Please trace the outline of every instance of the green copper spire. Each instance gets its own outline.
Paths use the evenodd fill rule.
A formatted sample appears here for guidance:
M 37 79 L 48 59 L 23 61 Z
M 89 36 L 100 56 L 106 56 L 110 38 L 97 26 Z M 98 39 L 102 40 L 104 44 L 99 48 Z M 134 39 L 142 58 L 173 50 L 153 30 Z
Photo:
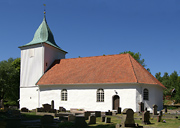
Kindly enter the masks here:
M 48 25 L 46 19 L 45 14 L 44 12 L 44 17 L 42 22 L 39 27 L 36 31 L 34 35 L 34 37 L 32 41 L 22 46 L 21 47 L 33 45 L 35 44 L 46 43 L 63 51 L 55 42 L 54 37 Z M 65 50 L 64 52 L 66 52 Z

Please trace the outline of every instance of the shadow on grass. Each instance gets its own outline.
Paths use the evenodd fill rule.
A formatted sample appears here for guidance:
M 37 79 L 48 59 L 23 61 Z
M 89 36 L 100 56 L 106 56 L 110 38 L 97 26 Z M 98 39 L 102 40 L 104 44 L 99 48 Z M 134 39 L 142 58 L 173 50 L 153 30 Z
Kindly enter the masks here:
M 42 116 L 33 114 L 28 114 L 30 113 L 24 114 L 23 112 L 22 116 L 24 120 L 32 120 L 41 119 Z
M 92 126 L 88 126 L 88 128 L 115 128 L 115 124 L 110 124 L 104 125 L 98 124 L 100 125 Z
M 146 124 L 149 125 L 154 125 L 156 123 L 149 123 L 151 124 Z

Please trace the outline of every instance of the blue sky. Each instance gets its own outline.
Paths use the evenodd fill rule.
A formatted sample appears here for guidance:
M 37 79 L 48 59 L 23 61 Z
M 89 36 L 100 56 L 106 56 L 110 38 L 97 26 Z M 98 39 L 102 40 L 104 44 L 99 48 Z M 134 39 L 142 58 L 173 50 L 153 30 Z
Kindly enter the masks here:
M 43 20 L 43 12 L 44 8 L 42 4 L 46 3 L 46 16 L 47 22 L 54 35 L 55 41 L 60 47 L 68 52 L 66 58 L 75 58 L 79 56 L 84 57 L 106 55 L 119 54 L 120 52 L 129 51 L 138 52 L 142 54 L 141 58 L 145 59 L 146 68 L 150 68 L 152 74 L 159 72 L 163 73 L 167 71 L 170 75 L 175 70 L 180 74 L 180 42 L 180 0 L 0 0 L 0 34 L 1 40 L 0 55 L 0 61 L 5 60 L 11 57 L 15 58 L 20 57 L 20 49 L 17 47 L 24 45 L 32 40 L 36 30 Z

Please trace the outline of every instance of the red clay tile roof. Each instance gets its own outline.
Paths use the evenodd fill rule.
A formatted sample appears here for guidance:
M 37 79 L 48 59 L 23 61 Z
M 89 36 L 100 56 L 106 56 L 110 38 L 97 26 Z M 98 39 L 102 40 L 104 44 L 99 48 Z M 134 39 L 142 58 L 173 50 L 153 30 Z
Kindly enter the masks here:
M 56 84 L 54 85 L 65 84 L 76 84 L 97 83 L 137 83 L 152 84 L 156 84 L 161 86 L 165 88 L 164 86 L 140 64 L 129 54 L 120 54 L 118 55 L 112 55 L 100 56 L 90 57 L 78 58 L 66 59 L 56 60 L 53 65 L 40 79 L 37 83 L 37 85 L 51 85 Z

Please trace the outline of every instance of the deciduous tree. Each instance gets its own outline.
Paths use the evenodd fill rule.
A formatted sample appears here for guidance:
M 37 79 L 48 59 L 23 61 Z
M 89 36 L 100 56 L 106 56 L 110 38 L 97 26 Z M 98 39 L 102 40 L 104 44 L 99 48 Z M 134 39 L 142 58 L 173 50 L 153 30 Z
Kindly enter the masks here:
M 7 100 L 7 101 L 11 100 L 9 101 L 14 101 L 14 103 L 17 103 L 17 101 L 19 98 L 19 92 L 20 76 L 20 58 L 15 59 L 11 58 L 10 57 L 7 61 L 5 60 L 0 62 L 0 99 Z

